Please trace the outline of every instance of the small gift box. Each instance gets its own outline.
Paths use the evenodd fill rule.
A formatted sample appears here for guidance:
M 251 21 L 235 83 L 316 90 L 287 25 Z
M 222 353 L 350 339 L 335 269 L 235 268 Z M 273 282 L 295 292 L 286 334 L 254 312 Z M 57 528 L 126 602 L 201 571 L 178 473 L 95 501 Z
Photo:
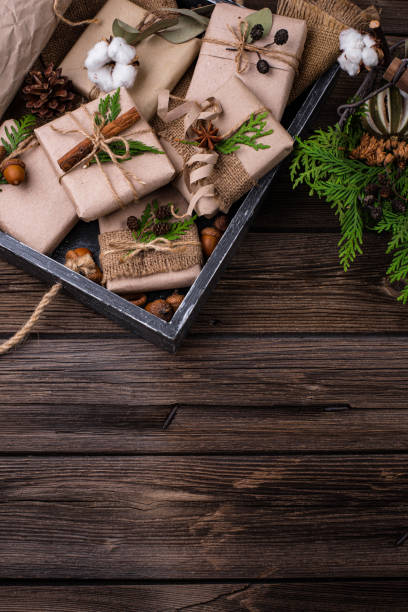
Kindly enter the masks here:
M 38 143 L 34 142 L 18 156 L 25 166 L 25 180 L 17 186 L 10 184 L 1 184 L 0 189 L 0 224 L 1 230 L 34 249 L 45 254 L 51 253 L 75 225 L 78 219 L 71 201 L 60 184 L 50 163 L 45 153 Z M 15 121 L 7 121 L 0 127 L 0 137 L 6 139 L 6 128 L 11 132 Z
M 161 148 L 159 141 L 147 122 L 141 117 L 127 91 L 123 88 L 113 95 L 96 100 L 37 129 L 36 134 L 63 186 L 73 202 L 79 217 L 86 221 L 91 221 L 121 208 L 169 183 L 175 174 L 174 168 L 166 155 Z
M 272 28 L 267 35 L 246 45 L 242 39 L 241 22 L 255 11 L 220 2 L 214 9 L 206 33 L 191 83 L 186 98 L 191 99 L 199 99 L 206 98 L 233 76 L 236 72 L 245 84 L 272 113 L 276 119 L 280 120 L 286 106 L 302 54 L 307 33 L 305 21 L 273 14 Z M 259 61 L 263 62 L 263 71 L 268 64 L 267 72 L 259 72 Z M 278 32 L 286 32 L 283 39 L 275 38 Z M 275 40 L 281 43 L 285 40 L 284 44 L 277 44 Z
M 100 259 L 107 288 L 116 293 L 126 294 L 187 287 L 193 284 L 201 270 L 202 254 L 197 228 L 191 220 L 180 221 L 172 217 L 171 209 L 179 216 L 187 211 L 187 201 L 172 187 L 166 187 L 122 210 L 99 219 L 100 237 Z M 179 238 L 168 240 L 163 232 L 174 232 L 176 223 L 185 227 Z M 146 236 L 146 228 L 149 232 L 158 231 L 162 234 L 159 238 L 147 237 L 151 242 L 141 242 Z M 160 219 L 154 220 L 156 213 Z M 163 218 L 170 214 L 170 219 Z M 130 230 L 128 225 L 134 229 Z
M 159 113 L 162 123 L 157 125 L 162 137 L 162 143 L 178 172 L 178 176 L 174 184 L 189 203 L 189 215 L 194 210 L 200 215 L 211 217 L 219 210 L 226 213 L 232 205 L 255 185 L 257 180 L 274 167 L 289 154 L 293 146 L 293 139 L 251 91 L 238 78 L 234 76 L 209 98 L 189 101 L 168 111 L 169 93 L 164 91 L 160 96 Z
M 172 89 L 183 75 L 196 57 L 199 51 L 200 43 L 196 38 L 181 44 L 173 44 L 158 35 L 154 34 L 137 44 L 136 49 L 139 64 L 135 84 L 128 90 L 142 116 L 148 121 L 154 114 L 157 107 L 157 92 L 164 88 Z M 90 49 L 101 40 L 109 38 L 112 33 L 112 24 L 116 18 L 131 26 L 136 27 L 146 16 L 148 12 L 129 0 L 109 0 L 97 15 L 98 23 L 89 25 L 85 31 L 63 61 L 61 65 L 63 74 L 70 78 L 78 90 L 86 97 L 95 97 L 93 93 L 95 86 L 88 78 L 88 74 L 83 65 Z

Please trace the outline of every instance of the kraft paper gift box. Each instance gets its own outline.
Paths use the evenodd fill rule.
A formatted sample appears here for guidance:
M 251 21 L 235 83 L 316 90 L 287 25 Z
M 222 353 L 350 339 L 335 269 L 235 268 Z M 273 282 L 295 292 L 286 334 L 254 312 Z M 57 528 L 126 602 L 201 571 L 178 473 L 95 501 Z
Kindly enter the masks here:
M 295 77 L 297 68 L 302 55 L 307 33 L 306 22 L 278 15 L 273 15 L 273 24 L 270 34 L 253 43 L 260 48 L 274 41 L 275 32 L 285 28 L 289 35 L 287 43 L 280 46 L 274 45 L 268 49 L 274 52 L 274 56 L 260 55 L 270 63 L 270 70 L 264 75 L 257 70 L 258 54 L 253 51 L 245 52 L 242 62 L 248 61 L 248 68 L 237 75 L 243 82 L 272 113 L 276 119 L 280 120 L 285 109 Z M 237 42 L 229 27 L 239 33 L 239 21 L 255 11 L 241 7 L 236 7 L 226 3 L 220 3 L 215 6 L 210 19 L 191 83 L 186 98 L 191 99 L 207 97 L 220 87 L 236 72 L 235 51 L 228 50 L 237 48 Z M 205 41 L 205 39 L 212 39 L 224 43 L 220 44 Z
M 70 113 L 67 114 L 35 130 L 37 137 L 48 156 L 54 170 L 72 201 L 79 217 L 87 222 L 97 219 L 131 203 L 135 198 L 134 190 L 136 190 L 138 199 L 169 183 L 174 176 L 175 170 L 162 148 L 158 139 L 147 122 L 142 117 L 131 127 L 122 132 L 118 137 L 140 141 L 144 144 L 157 149 L 162 153 L 146 152 L 116 166 L 111 162 L 105 163 L 100 167 L 96 164 L 92 164 L 88 167 L 79 166 L 69 173 L 64 173 L 57 161 L 84 139 L 84 134 L 80 132 Z M 87 134 L 93 134 L 93 116 L 99 106 L 98 99 L 76 110 L 72 113 Z M 136 106 L 125 88 L 121 88 L 120 93 L 121 114 L 125 113 Z M 74 133 L 63 133 L 70 130 Z
M 217 91 L 210 92 L 221 110 L 213 120 L 213 124 L 218 130 L 218 135 L 236 134 L 239 128 L 252 117 L 265 114 L 263 132 L 272 132 L 256 140 L 263 148 L 255 149 L 242 143 L 237 150 L 229 154 L 218 153 L 218 157 L 215 162 L 207 163 L 206 155 L 214 154 L 206 149 L 201 149 L 179 141 L 185 140 L 190 141 L 193 135 L 186 134 L 186 119 L 190 120 L 190 115 L 166 123 L 161 120 L 156 123 L 162 137 L 161 142 L 176 168 L 178 175 L 174 184 L 190 204 L 189 211 L 195 210 L 197 214 L 212 217 L 219 210 L 226 213 L 232 205 L 250 190 L 260 178 L 273 168 L 289 154 L 293 147 L 293 139 L 289 134 L 239 78 L 234 76 Z M 184 105 L 188 111 L 199 106 L 197 102 L 205 107 L 205 100 L 200 96 L 192 108 L 188 106 L 188 101 Z M 193 157 L 204 153 L 204 161 L 191 164 Z M 208 176 L 197 181 L 193 180 L 195 171 Z M 159 113 L 164 119 L 166 112 L 159 109 Z M 212 106 L 204 112 L 209 112 L 216 107 Z
M 104 273 L 113 278 L 107 280 L 106 286 L 109 290 L 121 294 L 133 294 L 144 292 L 180 288 L 191 286 L 200 273 L 202 259 L 201 246 L 189 247 L 189 251 L 174 255 L 160 254 L 145 252 L 135 257 L 141 258 L 141 266 L 154 264 L 159 271 L 154 273 L 141 275 L 135 276 L 132 259 L 123 268 L 123 274 L 118 267 L 118 255 L 115 261 L 112 255 L 103 256 L 103 252 L 107 246 L 110 238 L 118 233 L 127 231 L 127 218 L 132 215 L 140 218 L 147 204 L 157 201 L 159 205 L 166 205 L 172 203 L 178 210 L 178 214 L 183 214 L 187 209 L 187 203 L 178 191 L 171 187 L 167 186 L 123 210 L 114 213 L 99 220 L 101 253 L 101 263 Z M 194 240 L 199 243 L 198 231 L 195 225 L 189 231 Z M 116 268 L 116 274 L 108 274 L 112 268 Z M 135 267 L 140 268 L 138 262 Z
M 5 184 L 0 186 L 0 229 L 33 249 L 45 254 L 51 253 L 71 230 L 78 220 L 75 210 L 70 199 L 60 184 L 56 175 L 43 149 L 38 145 L 22 153 L 19 157 L 26 164 L 26 180 L 17 186 Z M 5 137 L 5 127 L 9 128 L 15 123 L 9 119 L 0 127 L 0 136 Z
M 198 54 L 200 46 L 200 41 L 196 38 L 181 44 L 173 44 L 158 35 L 152 35 L 137 45 L 136 49 L 139 62 L 137 77 L 134 85 L 129 91 L 137 107 L 147 121 L 152 118 L 157 108 L 157 92 L 164 88 L 172 89 L 184 74 Z M 89 80 L 84 64 L 88 51 L 99 41 L 109 37 L 112 33 L 112 24 L 116 17 L 131 26 L 136 27 L 148 12 L 129 0 L 109 0 L 97 15 L 98 23 L 89 25 L 85 31 L 63 61 L 61 65 L 63 74 L 70 78 L 80 93 L 89 98 L 95 86 Z

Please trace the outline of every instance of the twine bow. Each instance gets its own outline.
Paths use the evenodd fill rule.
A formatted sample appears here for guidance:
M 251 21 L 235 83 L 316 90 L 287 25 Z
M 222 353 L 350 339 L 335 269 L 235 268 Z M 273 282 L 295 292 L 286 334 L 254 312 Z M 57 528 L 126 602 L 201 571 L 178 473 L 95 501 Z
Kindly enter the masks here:
M 108 155 L 115 166 L 122 174 L 132 191 L 137 200 L 139 196 L 136 189 L 130 177 L 140 184 L 145 184 L 145 182 L 137 177 L 132 173 L 126 170 L 119 162 L 129 160 L 130 152 L 130 147 L 129 142 L 126 138 L 119 136 L 115 136 L 108 138 L 105 137 L 102 131 L 108 121 L 96 110 L 92 116 L 86 106 L 82 108 L 87 114 L 92 122 L 92 134 L 88 133 L 82 126 L 75 115 L 70 112 L 68 114 L 77 127 L 70 129 L 65 129 L 57 128 L 53 125 L 51 126 L 54 131 L 62 134 L 79 133 L 91 141 L 92 145 L 92 151 L 84 158 L 80 160 L 67 171 L 60 176 L 60 182 L 69 173 L 80 166 L 84 167 L 88 167 L 91 161 L 95 161 L 109 186 L 115 199 L 118 203 L 119 207 L 122 208 L 126 205 L 121 199 L 98 157 L 98 152 L 103 151 Z M 124 146 L 125 150 L 123 154 L 117 154 L 113 152 L 109 145 L 113 142 L 121 142 Z
M 111 239 L 107 244 L 108 248 L 100 252 L 101 259 L 109 255 L 119 255 L 125 253 L 119 258 L 122 263 L 139 255 L 140 253 L 149 251 L 162 252 L 172 252 L 174 253 L 181 252 L 189 246 L 198 246 L 202 243 L 198 241 L 171 241 L 163 237 L 158 237 L 149 242 L 138 242 L 123 233 L 123 236 Z
M 249 22 L 238 20 L 238 26 L 235 30 L 230 24 L 226 24 L 235 41 L 228 41 L 205 37 L 202 39 L 202 43 L 210 43 L 223 46 L 231 51 L 235 51 L 235 55 L 236 73 L 244 73 L 249 68 L 249 61 L 247 57 L 247 52 L 253 52 L 260 53 L 272 59 L 278 59 L 286 64 L 296 72 L 298 71 L 299 61 L 298 56 L 287 51 L 279 51 L 275 49 L 268 48 L 268 45 L 262 47 L 248 42 L 246 40 L 249 28 Z M 236 44 L 236 48 L 230 48 L 231 44 Z

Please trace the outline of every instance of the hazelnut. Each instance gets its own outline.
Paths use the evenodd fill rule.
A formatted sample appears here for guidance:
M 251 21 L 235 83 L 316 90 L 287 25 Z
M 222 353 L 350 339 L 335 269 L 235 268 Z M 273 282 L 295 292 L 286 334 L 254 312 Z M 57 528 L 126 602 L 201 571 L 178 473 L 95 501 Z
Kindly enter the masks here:
M 184 295 L 179 294 L 176 290 L 174 293 L 166 298 L 166 302 L 171 305 L 174 311 L 175 312 L 181 304 L 184 298 Z
M 146 305 L 145 310 L 158 317 L 168 322 L 170 321 L 174 313 L 172 306 L 163 299 L 158 299 L 152 302 L 151 302 Z
M 215 219 L 214 223 L 214 227 L 221 232 L 225 232 L 228 227 L 229 223 L 229 221 L 227 215 L 221 214 Z
M 132 296 L 129 300 L 131 303 L 135 305 L 140 307 L 144 307 L 145 306 L 147 302 L 147 298 L 146 294 L 139 294 L 135 296 Z
M 102 272 L 96 264 L 89 249 L 84 247 L 80 247 L 73 250 L 69 250 L 66 254 L 65 265 L 72 270 L 97 283 L 102 282 Z
M 25 165 L 23 161 L 18 158 L 14 158 L 7 161 L 2 164 L 1 169 L 3 175 L 8 184 L 17 186 L 25 180 Z
M 221 232 L 217 229 L 213 227 L 206 227 L 201 232 L 201 239 L 202 249 L 204 254 L 208 259 L 216 247 L 221 237 Z

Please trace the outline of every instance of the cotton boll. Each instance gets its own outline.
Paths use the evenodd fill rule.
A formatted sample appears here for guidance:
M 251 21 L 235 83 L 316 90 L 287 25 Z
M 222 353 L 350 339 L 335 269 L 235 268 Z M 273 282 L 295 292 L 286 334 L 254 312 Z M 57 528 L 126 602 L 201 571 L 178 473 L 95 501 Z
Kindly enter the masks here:
M 366 48 L 367 47 L 372 47 L 376 45 L 376 42 L 374 38 L 368 34 L 365 34 L 363 37 L 363 42 Z
M 100 41 L 93 46 L 89 51 L 85 61 L 85 68 L 91 71 L 95 71 L 102 67 L 110 61 L 108 53 L 108 49 L 109 45 L 106 41 Z
M 350 60 L 346 55 L 344 51 L 338 58 L 338 62 L 341 68 L 345 71 L 351 76 L 355 76 L 359 73 L 360 69 L 360 68 L 359 64 L 354 63 L 350 61 Z
M 109 46 L 108 52 L 109 56 L 115 63 L 122 64 L 130 64 L 136 56 L 136 49 L 132 46 L 127 43 L 124 38 L 118 37 L 114 37 Z
M 340 48 L 342 50 L 346 50 L 352 47 L 358 47 L 362 48 L 364 45 L 362 36 L 357 30 L 350 28 L 351 29 L 344 30 L 339 34 Z
M 89 71 L 88 74 L 89 79 L 98 86 L 99 89 L 107 93 L 116 88 L 113 84 L 113 81 L 111 68 L 105 66 L 96 71 Z
M 117 63 L 114 68 L 112 73 L 113 85 L 114 89 L 121 87 L 130 88 L 134 85 L 137 74 L 137 69 L 132 65 L 125 65 Z
M 368 67 L 372 67 L 377 66 L 379 62 L 379 58 L 374 48 L 366 47 L 365 47 L 362 53 L 362 60 L 365 66 Z
M 356 64 L 359 64 L 362 60 L 362 51 L 360 48 L 356 48 L 352 47 L 353 48 L 348 48 L 344 51 L 348 59 L 352 62 Z

